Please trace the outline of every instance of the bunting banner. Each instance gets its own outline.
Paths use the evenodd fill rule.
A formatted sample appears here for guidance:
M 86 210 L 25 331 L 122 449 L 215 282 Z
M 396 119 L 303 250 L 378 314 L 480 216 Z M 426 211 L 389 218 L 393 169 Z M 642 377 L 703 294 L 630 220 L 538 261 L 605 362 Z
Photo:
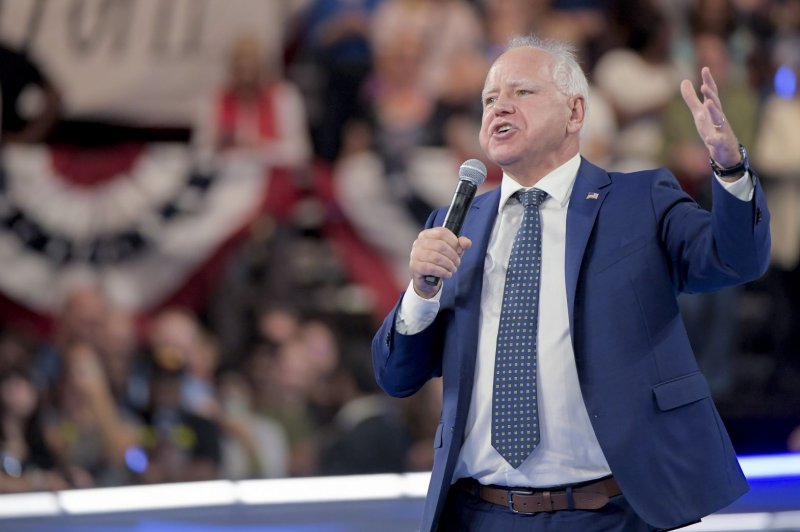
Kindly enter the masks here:
M 112 303 L 136 314 L 157 305 L 179 289 L 226 241 L 249 224 L 262 211 L 272 175 L 254 160 L 223 158 L 215 168 L 199 171 L 186 144 L 127 144 L 95 150 L 62 146 L 8 146 L 3 149 L 0 170 L 0 280 L 0 292 L 37 313 L 50 314 L 56 309 L 64 292 L 76 279 L 91 281 L 104 288 Z

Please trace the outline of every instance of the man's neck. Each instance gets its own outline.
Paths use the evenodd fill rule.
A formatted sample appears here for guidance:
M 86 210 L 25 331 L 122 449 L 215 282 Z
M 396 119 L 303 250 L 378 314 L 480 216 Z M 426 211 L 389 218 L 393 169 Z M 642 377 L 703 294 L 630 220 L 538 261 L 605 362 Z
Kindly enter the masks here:
M 503 167 L 503 171 L 515 181 L 526 188 L 534 186 L 543 178 L 573 158 L 579 152 L 576 150 L 555 156 L 535 166 L 521 164 L 507 167 Z

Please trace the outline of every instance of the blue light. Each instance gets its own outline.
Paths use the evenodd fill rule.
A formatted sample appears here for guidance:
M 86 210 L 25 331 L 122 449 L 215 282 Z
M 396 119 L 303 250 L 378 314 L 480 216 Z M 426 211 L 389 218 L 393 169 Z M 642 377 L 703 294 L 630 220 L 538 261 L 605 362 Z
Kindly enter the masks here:
M 129 447 L 125 452 L 125 462 L 129 469 L 134 472 L 140 474 L 145 472 L 148 467 L 148 459 L 146 454 L 140 447 Z
M 777 69 L 774 78 L 774 86 L 775 92 L 780 98 L 787 99 L 791 99 L 795 96 L 797 89 L 797 75 L 793 69 L 785 65 L 783 65 Z
M 739 462 L 745 475 L 749 479 L 779 478 L 800 477 L 800 453 L 782 453 L 784 454 L 761 455 L 742 456 L 738 457 Z

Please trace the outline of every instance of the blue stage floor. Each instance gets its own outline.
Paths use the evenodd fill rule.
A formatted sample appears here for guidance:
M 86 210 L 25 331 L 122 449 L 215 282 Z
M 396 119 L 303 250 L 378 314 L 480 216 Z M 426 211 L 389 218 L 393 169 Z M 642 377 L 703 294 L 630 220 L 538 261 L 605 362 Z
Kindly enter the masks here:
M 67 492 L 0 496 L 0 531 L 17 532 L 246 532 L 413 532 L 417 530 L 427 479 L 425 474 L 410 474 L 231 482 L 218 482 L 73 491 Z M 693 532 L 769 530 L 800 531 L 800 455 L 784 455 L 785 461 L 768 460 L 743 465 L 751 483 L 751 491 L 731 506 L 696 525 L 682 529 Z

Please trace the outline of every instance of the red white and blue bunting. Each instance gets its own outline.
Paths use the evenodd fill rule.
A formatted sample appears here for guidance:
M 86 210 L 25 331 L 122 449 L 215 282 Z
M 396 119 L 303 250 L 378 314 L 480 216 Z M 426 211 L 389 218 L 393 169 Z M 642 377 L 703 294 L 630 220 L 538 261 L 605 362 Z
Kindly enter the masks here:
M 49 314 L 56 309 L 64 292 L 77 277 L 99 284 L 115 305 L 132 312 L 141 312 L 159 304 L 172 294 L 224 244 L 260 212 L 271 177 L 256 161 L 224 159 L 215 168 L 199 169 L 188 146 L 180 144 L 146 144 L 96 150 L 40 146 L 8 146 L 3 149 L 0 180 L 0 289 L 6 296 L 37 313 Z M 81 169 L 91 169 L 91 176 Z

